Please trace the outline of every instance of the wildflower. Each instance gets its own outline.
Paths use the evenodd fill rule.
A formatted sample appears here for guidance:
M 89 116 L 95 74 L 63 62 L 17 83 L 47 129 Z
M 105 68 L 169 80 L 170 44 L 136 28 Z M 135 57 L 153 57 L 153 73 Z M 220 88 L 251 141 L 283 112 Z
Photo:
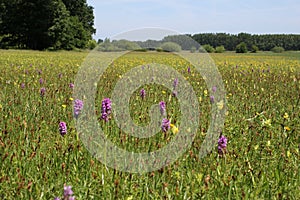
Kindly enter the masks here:
M 163 132 L 167 132 L 170 128 L 170 121 L 168 119 L 164 118 L 162 121 L 162 123 L 161 127 Z
M 210 102 L 213 103 L 215 102 L 215 98 L 212 94 L 212 96 L 210 96 Z
M 227 139 L 226 137 L 222 135 L 222 137 L 221 135 L 218 141 L 218 151 L 219 155 L 223 155 L 225 153 L 227 145 Z
M 129 196 L 129 198 L 128 196 L 126 200 L 133 200 L 133 196 Z
M 109 98 L 105 98 L 104 100 L 103 98 L 102 104 L 102 108 L 101 112 L 102 114 L 101 118 L 105 120 L 106 122 L 110 119 L 108 118 L 111 113 L 111 100 Z
M 208 92 L 207 90 L 204 90 L 204 96 L 207 96 Z
M 73 89 L 74 88 L 74 84 L 72 83 L 70 83 L 69 86 L 69 88 Z
M 178 94 L 177 91 L 174 90 L 172 93 L 173 98 L 174 97 L 177 97 Z
M 285 113 L 284 115 L 284 119 L 288 119 L 289 117 L 288 113 Z
M 224 101 L 222 99 L 221 101 L 217 103 L 217 106 L 219 110 L 222 110 L 224 106 Z
M 173 81 L 173 86 L 174 90 L 175 90 L 178 84 L 178 78 L 175 78 L 174 83 Z
M 61 106 L 64 108 L 66 108 L 66 105 L 64 104 Z
M 79 117 L 78 116 L 83 107 L 83 101 L 82 101 L 78 99 L 76 99 L 75 102 L 74 107 L 74 111 L 75 117 Z
M 21 88 L 24 89 L 25 87 L 25 83 L 21 83 Z
M 212 89 L 213 92 L 216 92 L 217 88 L 216 86 L 213 86 Z
M 162 101 L 158 104 L 160 105 L 160 109 L 161 115 L 165 115 L 166 113 L 166 105 L 164 101 Z
M 41 77 L 39 80 L 40 85 L 41 83 L 42 85 L 44 81 Z
M 286 126 L 283 128 L 287 131 L 288 131 L 292 130 L 287 126 Z
M 71 188 L 73 187 L 70 186 L 64 186 L 64 197 L 65 197 L 69 196 L 73 194 L 73 192 Z
M 59 197 L 55 197 L 54 200 L 60 200 L 60 198 Z
M 179 131 L 179 130 L 174 124 L 170 124 L 170 127 L 173 129 L 171 129 L 173 133 L 173 134 L 177 134 Z
M 144 99 L 146 95 L 146 93 L 144 89 L 145 88 L 141 89 L 140 94 L 141 98 Z
M 263 118 L 262 125 L 265 126 L 271 126 L 271 119 L 265 120 Z
M 60 122 L 59 125 L 59 130 L 61 135 L 64 136 L 66 133 L 67 135 L 67 127 L 65 122 Z
M 188 73 L 191 73 L 191 70 L 189 66 L 188 69 Z
M 287 153 L 287 157 L 290 157 L 291 155 L 290 151 L 288 149 Z
M 40 89 L 40 95 L 43 97 L 45 95 L 46 89 L 44 87 Z
M 68 99 L 71 101 L 75 100 L 71 97 Z
M 74 196 L 70 196 L 68 200 L 75 200 L 75 197 Z

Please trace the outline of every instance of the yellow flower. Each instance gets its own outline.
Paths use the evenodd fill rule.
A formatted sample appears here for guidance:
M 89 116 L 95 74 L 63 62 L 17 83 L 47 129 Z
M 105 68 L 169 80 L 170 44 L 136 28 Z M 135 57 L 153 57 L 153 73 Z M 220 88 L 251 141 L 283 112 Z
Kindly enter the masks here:
M 64 108 L 66 108 L 66 105 L 64 104 L 61 106 Z
M 287 157 L 290 157 L 291 155 L 290 151 L 288 149 L 287 153 Z
M 162 94 L 166 94 L 166 91 L 162 91 Z
M 284 119 L 288 119 L 289 117 L 288 113 L 285 113 L 284 115 Z
M 203 174 L 202 173 L 198 173 L 197 175 L 196 173 L 196 178 L 198 182 L 201 182 L 203 177 Z
M 133 200 L 133 196 L 129 196 L 128 198 L 127 196 L 127 200 Z
M 75 100 L 71 97 L 68 99 L 71 101 Z
M 207 90 L 204 90 L 204 95 L 207 96 L 208 92 Z
M 224 103 L 222 99 L 221 101 L 217 103 L 217 106 L 219 110 L 222 110 L 224 106 Z
M 270 146 L 271 144 L 270 140 L 267 141 L 267 146 Z
M 175 172 L 175 175 L 177 179 L 180 179 L 180 172 L 176 171 L 178 172 Z
M 173 134 L 177 134 L 179 131 L 179 130 L 174 124 L 170 124 L 170 127 L 173 129 L 171 129 L 173 133 Z
M 287 126 L 286 126 L 283 128 L 287 131 L 288 131 L 292 130 Z
M 271 119 L 265 120 L 263 119 L 262 125 L 265 126 L 271 126 Z

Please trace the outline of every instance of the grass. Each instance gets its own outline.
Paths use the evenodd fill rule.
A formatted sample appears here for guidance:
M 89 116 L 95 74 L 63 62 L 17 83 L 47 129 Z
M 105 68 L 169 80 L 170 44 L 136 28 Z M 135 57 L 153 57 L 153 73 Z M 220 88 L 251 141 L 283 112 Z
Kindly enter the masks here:
M 172 66 L 181 73 L 193 87 L 198 98 L 200 111 L 199 127 L 192 145 L 177 161 L 159 170 L 147 173 L 135 174 L 119 171 L 106 167 L 89 153 L 78 136 L 73 118 L 73 91 L 68 84 L 74 83 L 75 75 L 88 52 L 51 52 L 17 51 L 1 51 L 0 66 L 0 146 L 0 198 L 5 199 L 51 199 L 62 194 L 64 184 L 71 185 L 77 199 L 300 199 L 299 151 L 300 137 L 300 52 L 242 54 L 228 53 L 211 55 L 222 76 L 226 90 L 228 110 L 223 133 L 228 139 L 226 156 L 218 156 L 217 146 L 206 158 L 199 159 L 199 151 L 209 125 L 211 104 L 209 98 L 211 88 L 207 88 L 202 77 L 192 67 L 191 74 L 187 73 L 188 63 L 172 54 L 164 53 L 131 53 L 120 58 L 109 67 L 98 83 L 97 96 L 95 100 L 96 108 L 99 118 L 101 113 L 101 102 L 104 97 L 110 97 L 113 88 L 122 75 L 134 67 L 154 61 Z M 139 90 L 132 94 L 130 101 L 131 116 L 135 122 L 145 126 L 149 121 L 148 111 L 153 104 L 163 100 L 167 103 L 167 117 L 180 128 L 181 114 L 177 98 L 170 98 L 172 91 L 155 84 L 143 85 L 148 97 L 143 101 L 139 95 Z M 159 132 L 151 139 L 139 139 L 128 135 L 118 127 L 112 117 L 108 124 L 99 119 L 107 137 L 120 147 L 132 151 L 141 152 L 159 149 L 176 136 L 170 131 L 166 134 Z M 61 120 L 67 122 L 68 132 L 63 138 L 59 133 L 58 125 Z M 43 86 L 46 90 L 45 96 L 41 97 L 40 90 Z M 44 80 L 43 84 L 39 83 L 40 77 Z M 20 87 L 25 82 L 25 88 Z

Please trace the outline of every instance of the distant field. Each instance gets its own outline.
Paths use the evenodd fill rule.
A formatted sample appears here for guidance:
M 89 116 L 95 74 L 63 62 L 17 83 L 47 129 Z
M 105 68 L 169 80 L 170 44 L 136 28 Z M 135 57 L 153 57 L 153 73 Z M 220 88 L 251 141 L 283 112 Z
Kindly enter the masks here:
M 199 128 L 192 146 L 174 163 L 158 171 L 140 174 L 132 174 L 118 171 L 104 166 L 88 152 L 76 132 L 73 116 L 73 90 L 70 85 L 88 52 L 42 52 L 32 51 L 0 50 L 0 199 L 53 199 L 62 194 L 64 184 L 71 185 L 76 199 L 229 199 L 300 199 L 300 52 L 271 53 L 267 52 L 240 54 L 230 52 L 210 55 L 222 76 L 226 90 L 227 108 L 225 127 L 222 134 L 229 139 L 224 157 L 218 155 L 217 144 L 212 152 L 203 159 L 199 159 L 199 150 L 206 134 L 210 120 L 211 88 L 207 88 L 202 76 L 191 66 L 191 73 L 187 71 L 190 65 L 180 58 L 168 53 L 131 53 L 120 58 L 109 67 L 98 83 L 98 91 L 95 102 L 100 124 L 108 138 L 120 147 L 137 152 L 151 151 L 167 144 L 169 140 L 175 137 L 176 133 L 170 130 L 166 133 L 159 132 L 152 138 L 139 140 L 122 132 L 112 118 L 108 124 L 100 120 L 102 99 L 110 96 L 114 86 L 124 73 L 133 67 L 155 61 L 171 66 L 182 74 L 193 87 L 198 98 L 200 110 Z M 132 118 L 137 124 L 144 125 L 149 122 L 148 109 L 152 105 L 163 101 L 167 102 L 167 117 L 180 129 L 181 114 L 178 101 L 172 95 L 172 91 L 155 84 L 143 86 L 147 94 L 144 101 L 140 96 L 140 90 L 135 91 L 130 100 L 130 109 Z M 63 120 L 67 125 L 67 135 L 61 136 L 58 125 Z M 43 87 L 44 93 L 40 94 Z

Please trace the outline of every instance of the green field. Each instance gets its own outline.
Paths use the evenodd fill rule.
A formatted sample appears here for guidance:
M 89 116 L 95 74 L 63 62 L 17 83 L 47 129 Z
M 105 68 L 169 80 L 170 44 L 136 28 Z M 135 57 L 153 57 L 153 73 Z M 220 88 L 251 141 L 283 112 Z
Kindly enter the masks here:
M 71 185 L 76 199 L 229 199 L 300 199 L 300 52 L 241 54 L 230 53 L 210 54 L 222 76 L 226 90 L 227 108 L 225 126 L 222 134 L 228 138 L 228 142 L 225 156 L 218 156 L 217 144 L 211 153 L 203 159 L 199 159 L 199 151 L 209 125 L 211 104 L 210 99 L 211 88 L 207 88 L 202 76 L 192 67 L 191 74 L 187 72 L 189 64 L 177 56 L 167 53 L 130 53 L 120 58 L 109 67 L 98 83 L 98 92 L 95 101 L 97 115 L 101 117 L 101 100 L 110 96 L 116 82 L 131 68 L 154 61 L 172 66 L 183 75 L 192 86 L 198 98 L 200 110 L 199 127 L 192 145 L 177 161 L 157 171 L 139 174 L 123 172 L 106 167 L 89 153 L 78 136 L 73 117 L 73 91 L 68 84 L 73 83 L 77 72 L 88 52 L 49 52 L 0 50 L 0 67 L 0 199 L 52 199 L 63 194 L 64 185 Z M 153 84 L 143 86 L 147 94 L 145 101 L 141 98 L 138 89 L 130 98 L 130 109 L 133 120 L 142 126 L 149 122 L 148 107 L 163 101 L 167 102 L 167 115 L 180 130 L 181 114 L 178 101 L 172 97 L 172 92 L 161 86 Z M 156 150 L 168 143 L 177 134 L 170 130 L 165 134 L 160 131 L 150 139 L 139 139 L 125 134 L 116 124 L 113 118 L 107 123 L 99 119 L 100 124 L 108 138 L 117 145 L 127 150 L 139 152 Z M 59 129 L 60 120 L 66 122 L 68 134 L 61 136 Z M 41 96 L 40 89 L 45 87 L 45 94 Z

